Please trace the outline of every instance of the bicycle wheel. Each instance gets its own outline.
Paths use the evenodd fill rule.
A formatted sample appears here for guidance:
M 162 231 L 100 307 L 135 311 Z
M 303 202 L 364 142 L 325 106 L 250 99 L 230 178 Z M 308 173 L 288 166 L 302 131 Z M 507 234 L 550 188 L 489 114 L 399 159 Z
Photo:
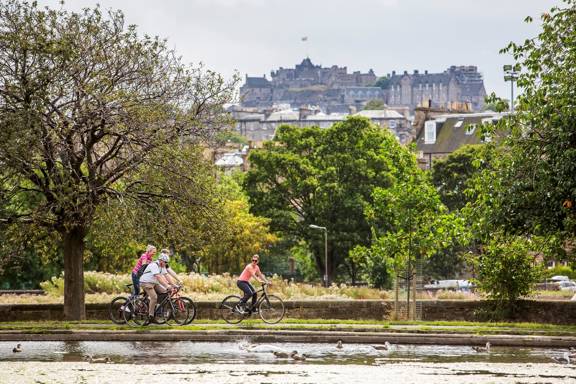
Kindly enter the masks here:
M 175 323 L 179 325 L 184 325 L 187 323 L 189 316 L 189 308 L 188 303 L 181 298 L 175 298 L 175 299 L 164 302 L 164 307 L 163 309 L 169 324 Z
M 183 324 L 185 325 L 189 324 L 195 319 L 197 312 L 196 306 L 192 299 L 188 297 L 182 297 L 180 298 L 188 308 L 188 317 L 185 323 Z
M 219 309 L 222 317 L 227 323 L 232 324 L 237 324 L 241 322 L 246 316 L 246 314 L 242 314 L 237 311 L 236 307 L 239 303 L 241 298 L 235 295 L 232 295 L 225 298 L 220 305 Z
M 126 308 L 126 305 L 128 301 L 128 298 L 124 296 L 119 296 L 114 298 L 109 305 L 109 316 L 110 320 L 116 324 L 127 324 L 123 313 Z
M 285 307 L 283 301 L 279 297 L 272 295 L 267 295 L 261 302 L 259 306 L 259 313 L 262 320 L 267 323 L 272 324 L 279 323 L 277 322 L 281 321 L 285 314 Z
M 129 311 L 124 311 L 125 318 L 127 322 L 131 320 L 134 324 L 141 326 L 147 321 L 148 317 L 148 299 L 146 298 L 139 297 L 128 302 L 127 305 Z

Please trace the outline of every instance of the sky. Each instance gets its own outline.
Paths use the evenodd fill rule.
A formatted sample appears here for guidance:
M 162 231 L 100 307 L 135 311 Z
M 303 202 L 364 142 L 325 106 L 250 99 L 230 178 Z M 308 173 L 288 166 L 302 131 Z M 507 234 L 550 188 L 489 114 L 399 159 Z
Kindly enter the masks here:
M 415 71 L 441 72 L 453 65 L 475 65 L 484 76 L 486 91 L 508 98 L 511 86 L 503 80 L 502 65 L 512 63 L 511 57 L 499 53 L 510 41 L 521 42 L 538 34 L 540 30 L 540 15 L 554 6 L 564 4 L 559 0 L 164 0 L 67 0 L 63 7 L 74 11 L 100 4 L 103 9 L 122 9 L 129 24 L 136 24 L 140 33 L 167 38 L 170 47 L 174 48 L 187 62 L 201 63 L 227 77 L 231 77 L 236 71 L 242 76 L 261 76 L 280 67 L 291 68 L 308 56 L 314 64 L 346 66 L 349 72 L 374 70 L 379 77 L 392 72 Z M 39 0 L 39 4 L 60 8 L 60 0 Z M 523 22 L 526 16 L 534 17 L 535 22 L 530 24 Z

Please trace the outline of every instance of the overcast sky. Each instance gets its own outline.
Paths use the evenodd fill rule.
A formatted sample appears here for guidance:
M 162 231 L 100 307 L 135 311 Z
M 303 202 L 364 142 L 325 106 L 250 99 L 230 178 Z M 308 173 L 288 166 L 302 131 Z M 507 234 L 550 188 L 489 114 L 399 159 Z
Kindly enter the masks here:
M 104 8 L 123 9 L 129 24 L 137 24 L 140 32 L 165 37 L 186 61 L 205 63 L 207 67 L 230 77 L 236 69 L 241 75 L 269 75 L 270 71 L 279 67 L 292 67 L 308 55 L 315 64 L 347 66 L 349 71 L 373 69 L 379 77 L 393 71 L 415 70 L 441 72 L 451 65 L 476 65 L 483 74 L 487 92 L 496 91 L 501 97 L 509 97 L 509 85 L 502 80 L 502 65 L 512 61 L 497 51 L 511 41 L 520 42 L 537 34 L 540 30 L 539 15 L 553 6 L 562 4 L 561 0 L 169 0 L 68 0 L 63 7 L 76 10 L 99 3 Z M 39 4 L 60 7 L 59 0 L 40 0 Z M 527 15 L 533 16 L 536 22 L 528 25 L 523 21 Z

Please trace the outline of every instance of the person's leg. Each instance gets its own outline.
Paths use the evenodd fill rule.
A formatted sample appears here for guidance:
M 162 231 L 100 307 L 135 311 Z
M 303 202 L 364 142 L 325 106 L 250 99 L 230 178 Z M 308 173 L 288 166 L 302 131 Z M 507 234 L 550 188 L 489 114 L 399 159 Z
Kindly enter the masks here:
M 161 304 L 164 300 L 168 293 L 168 291 L 162 286 L 160 284 L 156 284 L 155 286 L 155 290 L 158 296 L 158 298 L 157 302 Z
M 251 285 L 248 282 L 239 280 L 237 282 L 238 289 L 239 288 L 244 292 L 244 296 L 241 298 L 240 303 L 242 305 L 246 303 L 248 299 L 252 296 L 252 290 L 250 289 Z
M 139 277 L 138 276 L 135 272 L 132 272 L 133 291 L 133 295 L 134 297 L 138 296 L 138 295 L 140 291 Z
M 149 317 L 153 317 L 157 301 L 157 295 L 155 289 L 155 284 L 147 283 L 143 283 L 142 286 L 149 298 Z
M 255 288 L 249 283 L 248 284 L 250 289 L 252 293 L 252 311 L 254 311 L 257 299 L 257 293 Z

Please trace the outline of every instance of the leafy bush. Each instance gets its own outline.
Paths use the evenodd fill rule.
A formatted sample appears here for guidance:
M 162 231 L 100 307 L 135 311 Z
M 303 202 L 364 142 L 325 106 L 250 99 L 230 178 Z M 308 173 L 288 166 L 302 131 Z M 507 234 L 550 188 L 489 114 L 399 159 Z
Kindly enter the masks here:
M 548 278 L 559 275 L 567 276 L 571 279 L 576 279 L 576 271 L 575 271 L 571 268 L 567 266 L 557 266 L 555 267 L 550 269 L 546 269 L 544 272 L 545 277 Z
M 493 302 L 499 313 L 513 315 L 516 303 L 519 299 L 528 295 L 533 291 L 535 283 L 539 281 L 542 275 L 541 265 L 535 263 L 534 256 L 530 253 L 534 244 L 521 237 L 508 237 L 504 235 L 495 235 L 490 242 L 484 248 L 484 252 L 480 257 L 478 261 L 479 274 L 476 283 L 480 291 L 484 292 Z

